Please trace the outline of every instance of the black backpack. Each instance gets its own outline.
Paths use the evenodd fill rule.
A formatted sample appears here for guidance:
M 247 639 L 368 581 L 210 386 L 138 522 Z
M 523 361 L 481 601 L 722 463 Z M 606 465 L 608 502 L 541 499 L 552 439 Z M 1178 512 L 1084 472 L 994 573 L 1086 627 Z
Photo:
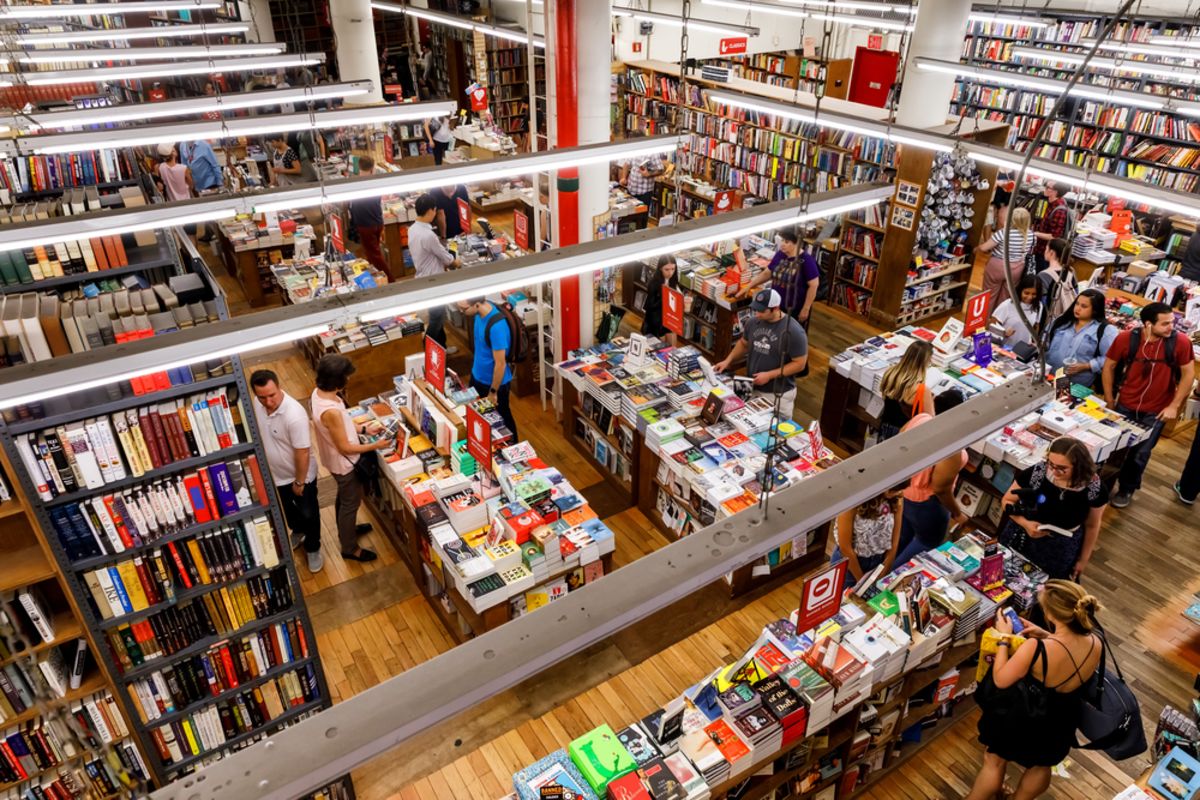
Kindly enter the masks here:
M 1125 355 L 1117 365 L 1114 376 L 1114 385 L 1119 386 L 1123 381 L 1129 367 L 1135 362 L 1140 349 L 1142 328 L 1134 328 L 1131 332 L 1129 346 Z M 1175 356 L 1175 351 L 1177 336 L 1173 329 L 1171 333 L 1166 339 L 1163 353 L 1164 359 L 1171 371 L 1173 382 L 1177 387 L 1182 377 L 1182 371 Z M 1158 363 L 1157 359 L 1150 359 L 1150 363 Z
M 510 335 L 510 345 L 506 353 L 506 363 L 511 364 L 523 363 L 529 358 L 530 344 L 527 329 L 508 302 L 500 302 L 492 304 L 500 311 L 499 315 L 492 316 L 486 324 L 484 335 L 485 342 L 490 346 L 492 341 L 491 332 L 494 325 L 500 322 L 502 318 L 508 324 Z

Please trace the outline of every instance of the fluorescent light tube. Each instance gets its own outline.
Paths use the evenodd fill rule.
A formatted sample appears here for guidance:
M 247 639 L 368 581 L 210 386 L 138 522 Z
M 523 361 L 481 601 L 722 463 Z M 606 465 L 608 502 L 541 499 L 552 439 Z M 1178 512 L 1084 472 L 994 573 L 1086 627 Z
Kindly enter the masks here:
M 153 118 L 183 116 L 294 103 L 359 96 L 371 91 L 372 85 L 369 80 L 340 83 L 320 84 L 307 87 L 296 87 L 196 97 L 183 99 L 38 113 L 21 114 L 12 118 L 13 124 L 28 130 L 53 129 L 89 125 L 101 125 L 144 120 Z
M 1195 60 L 1200 59 L 1200 53 L 1191 52 L 1184 48 L 1174 47 L 1163 44 L 1151 44 L 1136 42 L 1106 41 L 1099 43 L 1099 49 L 1104 51 L 1117 52 L 1140 55 L 1160 56 L 1194 62 Z M 1096 39 L 1081 39 L 1075 46 L 1091 49 L 1096 43 Z
M 1191 37 L 1175 36 L 1160 34 L 1151 34 L 1148 41 L 1152 44 L 1157 44 L 1188 48 L 1200 48 L 1200 37 Z
M 189 11 L 221 8 L 223 4 L 222 0 L 134 0 L 129 2 L 107 2 L 76 4 L 68 3 L 39 5 L 29 4 L 0 6 L 0 20 L 24 20 L 90 16 L 94 15 L 105 16 L 128 14 L 145 14 L 169 11 Z
M 615 5 L 611 7 L 613 16 L 628 17 L 638 20 L 667 25 L 678 28 L 682 27 L 683 21 L 680 16 Z M 719 33 L 737 35 L 756 36 L 760 35 L 760 28 L 746 25 L 732 24 L 689 18 L 687 23 L 689 30 L 704 30 Z
M 524 32 L 472 20 L 454 15 L 408 6 L 402 6 L 386 2 L 372 2 L 371 7 L 376 10 L 394 13 L 407 14 L 416 18 L 465 30 L 477 31 L 485 35 L 527 44 L 531 38 Z M 535 47 L 544 48 L 546 43 L 543 37 L 534 35 L 531 40 Z
M 885 14 L 891 14 L 915 16 L 917 12 L 916 6 L 854 0 L 782 0 L 782 2 L 792 5 L 811 6 L 826 9 L 843 9 L 853 11 L 867 11 Z
M 1037 17 L 1028 17 L 997 13 L 983 12 L 973 12 L 968 15 L 969 21 L 982 24 L 991 23 L 1005 25 L 1016 25 L 1042 29 L 1050 27 L 1053 23 Z
M 1142 75 L 1169 78 L 1184 83 L 1200 83 L 1200 72 L 1193 68 L 1161 64 L 1136 60 L 1126 60 L 1118 61 L 1102 57 L 1094 57 L 1087 61 L 1087 69 L 1097 71 L 1106 70 L 1114 72 L 1125 72 Z M 1041 48 L 1017 46 L 1013 48 L 1012 55 L 1023 59 L 1079 65 L 1085 62 L 1086 56 L 1080 53 L 1049 50 Z
M 905 32 L 910 32 L 914 30 L 914 24 L 881 18 L 863 17 L 847 14 L 837 14 L 810 12 L 809 16 L 814 19 L 831 21 L 836 23 Z
M 0 251 L 18 250 L 39 245 L 49 245 L 108 235 L 117 235 L 220 220 L 235 216 L 245 208 L 240 198 L 199 199 L 66 217 L 60 217 L 19 226 L 10 224 L 0 230 Z
M 890 19 L 833 13 L 802 9 L 751 0 L 736 2 L 732 0 L 703 0 L 704 4 L 738 10 L 745 13 L 760 12 L 768 14 L 798 18 L 809 18 L 829 21 L 840 24 L 857 25 L 887 30 L 910 31 L 914 28 L 910 23 Z
M 233 35 L 247 33 L 250 28 L 249 23 L 235 22 L 236 23 L 198 24 L 187 23 L 174 25 L 116 29 L 106 29 L 17 34 L 14 39 L 17 45 L 27 47 L 41 45 L 80 44 L 89 44 L 98 41 L 123 41 L 143 39 L 174 38 Z
M 263 70 L 307 66 L 324 62 L 325 55 L 320 53 L 305 53 L 243 58 L 170 62 L 166 63 L 50 72 L 31 72 L 18 74 L 22 83 L 30 85 L 56 85 L 72 83 L 131 80 L 182 75 L 210 74 L 252 70 Z
M 789 8 L 780 6 L 770 5 L 752 0 L 702 0 L 703 4 L 732 9 L 745 13 L 759 12 L 796 18 L 807 18 L 811 15 L 806 11 L 796 8 Z
M 282 52 L 286 48 L 282 43 L 269 43 L 224 44 L 166 47 L 148 47 L 32 50 L 16 56 L 18 62 L 28 64 L 67 63 L 87 63 L 113 61 L 167 60 L 172 59 L 270 55 Z
M 159 143 L 246 136 L 256 136 L 273 133 L 389 123 L 440 117 L 455 113 L 457 105 L 453 100 L 439 102 L 369 106 L 307 112 L 284 113 L 260 116 L 116 129 L 106 129 L 60 134 L 26 136 L 16 139 L 17 152 L 24 154 L 57 154 L 115 147 L 133 147 Z

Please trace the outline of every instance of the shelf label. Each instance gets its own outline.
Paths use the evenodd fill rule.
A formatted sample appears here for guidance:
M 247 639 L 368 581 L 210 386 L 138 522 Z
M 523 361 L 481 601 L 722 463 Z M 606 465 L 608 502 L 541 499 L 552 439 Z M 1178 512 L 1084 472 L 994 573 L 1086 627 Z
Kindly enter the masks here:
M 345 249 L 344 224 L 340 214 L 333 214 L 329 219 L 332 242 L 335 250 L 340 253 L 344 253 Z
M 440 343 L 430 337 L 426 336 L 424 342 L 425 349 L 424 368 L 425 380 L 440 393 L 445 393 L 445 350 Z
M 748 37 L 731 37 L 720 39 L 719 46 L 719 53 L 723 56 L 728 55 L 743 54 L 747 53 Z
M 848 561 L 843 559 L 810 579 L 804 579 L 795 628 L 798 634 L 813 629 L 837 613 L 840 607 L 845 583 Z
M 964 333 L 969 336 L 986 325 L 990 308 L 990 300 L 991 296 L 989 292 L 981 292 L 968 299 L 966 306 L 966 318 L 964 326 Z
M 487 110 L 488 106 L 488 91 L 486 87 L 478 86 L 470 91 L 470 95 L 471 111 L 480 112 Z
M 683 336 L 683 323 L 684 307 L 683 296 L 681 292 L 673 289 L 664 283 L 661 288 L 662 294 L 662 319 L 664 327 L 680 336 Z
M 734 192 L 731 190 L 725 190 L 716 192 L 714 203 L 714 214 L 718 214 L 727 212 L 733 209 L 734 205 Z

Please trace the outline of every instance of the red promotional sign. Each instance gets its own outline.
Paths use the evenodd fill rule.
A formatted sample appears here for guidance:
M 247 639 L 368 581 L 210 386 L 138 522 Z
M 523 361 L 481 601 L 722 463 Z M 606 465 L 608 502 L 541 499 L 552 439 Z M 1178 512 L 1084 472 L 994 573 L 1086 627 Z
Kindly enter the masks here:
M 663 325 L 669 330 L 681 336 L 683 335 L 683 327 L 684 305 L 683 296 L 681 292 L 673 289 L 664 283 L 662 287 L 662 309 Z
M 727 212 L 733 209 L 734 205 L 734 194 L 732 190 L 725 190 L 716 192 L 714 203 L 714 214 L 718 214 Z
M 869 34 L 867 41 L 867 48 L 873 50 L 883 50 L 883 34 Z
M 964 326 L 964 333 L 969 336 L 986 325 L 990 308 L 990 292 L 982 292 L 968 299 L 966 306 L 966 318 Z
M 523 211 L 519 209 L 514 209 L 514 236 L 516 245 L 525 250 L 529 250 L 529 219 Z
M 345 240 L 342 220 L 340 215 L 334 214 L 330 219 L 330 228 L 332 240 L 334 248 L 337 252 L 345 252 Z
M 425 380 L 439 392 L 444 392 L 445 386 L 446 353 L 444 347 L 435 340 L 427 336 L 424 341 L 425 348 L 424 369 Z
M 719 43 L 719 52 L 721 56 L 743 54 L 747 53 L 748 37 L 731 37 L 729 38 L 722 38 Z
M 457 204 L 458 214 L 461 227 L 463 233 L 470 233 L 471 225 L 471 214 L 469 204 L 461 198 L 457 198 Z
M 488 92 L 486 87 L 477 87 L 470 92 L 471 110 L 478 112 L 485 111 L 488 107 Z
M 848 561 L 844 559 L 810 579 L 805 580 L 802 589 L 796 624 L 797 634 L 815 628 L 838 612 L 840 607 L 845 584 Z
M 393 95 L 397 101 L 403 97 L 403 88 L 401 84 L 385 84 L 383 88 L 383 93 L 387 95 Z
M 467 443 L 468 453 L 477 461 L 481 468 L 491 468 L 491 426 L 476 409 L 468 404 L 466 413 Z

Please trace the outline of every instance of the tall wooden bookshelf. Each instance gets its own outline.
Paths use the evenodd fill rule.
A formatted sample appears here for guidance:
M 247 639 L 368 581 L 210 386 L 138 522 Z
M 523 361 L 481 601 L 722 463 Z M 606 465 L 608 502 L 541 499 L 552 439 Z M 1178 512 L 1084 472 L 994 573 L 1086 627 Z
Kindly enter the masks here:
M 520 136 L 529 134 L 529 106 L 527 49 L 523 46 L 494 48 L 490 47 L 487 51 L 489 102 L 495 122 L 506 133 L 512 136 Z M 537 64 L 535 77 L 539 96 L 545 96 L 545 64 Z M 539 119 L 543 118 L 545 109 L 539 106 Z
M 826 91 L 830 74 L 839 73 L 852 59 L 837 59 L 829 61 L 817 55 L 807 56 L 800 52 L 792 50 L 772 53 L 763 53 L 706 60 L 706 64 L 729 69 L 733 76 L 773 86 L 817 94 Z

